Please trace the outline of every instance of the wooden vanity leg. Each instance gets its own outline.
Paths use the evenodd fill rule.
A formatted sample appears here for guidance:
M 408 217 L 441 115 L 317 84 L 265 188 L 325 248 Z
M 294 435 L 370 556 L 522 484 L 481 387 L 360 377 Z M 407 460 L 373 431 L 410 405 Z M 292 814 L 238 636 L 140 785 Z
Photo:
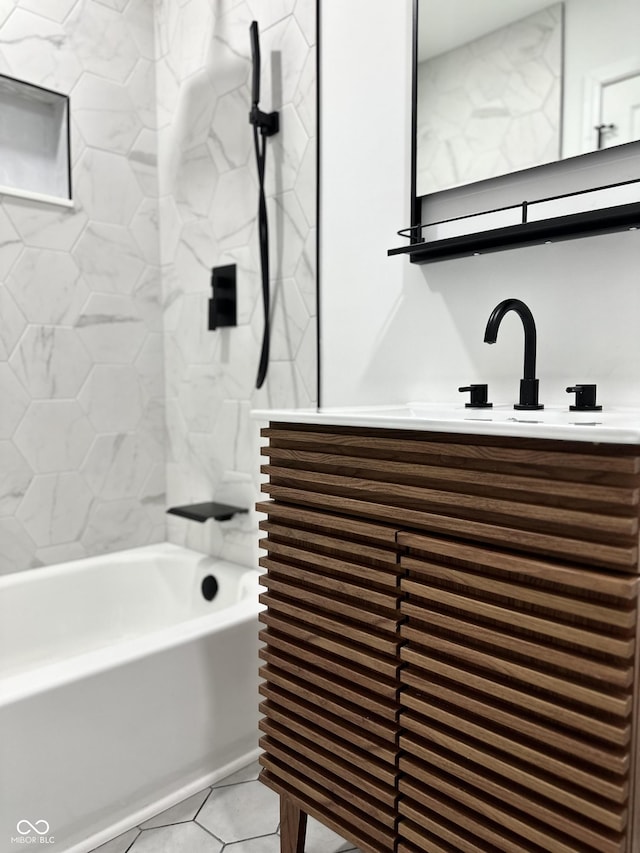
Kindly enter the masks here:
M 307 814 L 297 806 L 290 796 L 280 794 L 280 828 L 281 844 L 280 849 L 281 853 L 304 853 L 307 818 Z

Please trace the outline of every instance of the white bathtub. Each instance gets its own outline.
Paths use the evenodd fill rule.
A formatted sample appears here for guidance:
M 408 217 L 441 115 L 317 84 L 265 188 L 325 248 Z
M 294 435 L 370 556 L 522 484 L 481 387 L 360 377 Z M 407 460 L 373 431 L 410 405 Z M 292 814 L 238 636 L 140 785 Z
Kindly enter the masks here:
M 258 572 L 166 543 L 0 577 L 0 851 L 48 848 L 55 853 L 84 853 L 250 762 L 258 753 Z M 200 589 L 203 577 L 214 574 L 220 587 L 214 600 L 206 601 Z

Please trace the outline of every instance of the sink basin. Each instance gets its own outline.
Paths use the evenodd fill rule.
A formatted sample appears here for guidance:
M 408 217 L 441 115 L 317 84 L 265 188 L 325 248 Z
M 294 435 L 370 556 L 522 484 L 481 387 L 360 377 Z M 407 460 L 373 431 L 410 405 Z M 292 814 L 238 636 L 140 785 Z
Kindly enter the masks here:
M 267 420 L 380 428 L 413 429 L 437 432 L 553 439 L 602 443 L 640 444 L 640 409 L 618 407 L 594 412 L 571 412 L 568 407 L 550 407 L 540 410 L 514 410 L 512 405 L 496 405 L 492 408 L 482 409 L 467 408 L 462 404 L 448 404 L 411 402 L 407 404 L 365 407 L 324 408 L 320 410 L 274 410 L 256 411 L 253 415 Z

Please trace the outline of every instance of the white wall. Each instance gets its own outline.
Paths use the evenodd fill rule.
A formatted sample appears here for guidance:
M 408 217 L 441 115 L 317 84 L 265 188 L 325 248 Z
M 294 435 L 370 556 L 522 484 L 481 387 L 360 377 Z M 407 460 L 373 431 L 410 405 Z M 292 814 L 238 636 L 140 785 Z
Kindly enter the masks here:
M 483 344 L 484 329 L 490 312 L 500 300 L 513 296 L 524 300 L 534 312 L 538 330 L 538 373 L 542 403 L 566 405 L 566 387 L 577 382 L 598 382 L 600 399 L 605 405 L 640 404 L 640 337 L 636 329 L 640 312 L 640 230 L 418 266 L 401 257 L 387 258 L 386 249 L 403 244 L 395 230 L 409 224 L 409 157 L 411 0 L 324 0 L 321 21 L 321 187 L 320 274 L 322 406 L 363 405 L 420 399 L 434 401 L 459 399 L 458 386 L 477 381 L 489 381 L 491 399 L 500 404 L 516 400 L 522 371 L 523 345 L 521 324 L 515 315 L 504 319 L 496 346 Z M 619 162 L 599 167 L 596 174 L 601 184 L 618 179 Z M 638 174 L 640 157 L 627 149 L 623 165 L 628 172 Z M 579 183 L 583 169 L 572 165 L 573 180 Z
M 372 373 L 372 361 L 384 346 L 388 325 L 403 297 L 403 277 L 397 274 L 399 265 L 386 260 L 386 249 L 393 243 L 395 230 L 407 224 L 409 167 L 403 156 L 409 145 L 410 100 L 406 89 L 410 71 L 410 3 L 372 3 L 368 0 L 324 0 L 321 5 L 321 76 L 320 131 L 321 169 L 320 202 L 321 352 L 323 405 L 372 399 L 389 394 L 385 374 L 391 383 L 404 359 L 401 351 L 387 353 L 390 363 L 378 365 Z

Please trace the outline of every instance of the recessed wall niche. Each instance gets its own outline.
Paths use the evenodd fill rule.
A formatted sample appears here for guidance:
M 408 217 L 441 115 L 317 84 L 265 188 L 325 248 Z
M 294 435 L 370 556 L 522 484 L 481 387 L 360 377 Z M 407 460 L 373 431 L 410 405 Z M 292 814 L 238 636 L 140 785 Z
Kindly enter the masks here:
M 0 74 L 0 193 L 23 197 L 71 207 L 70 151 L 69 140 L 69 96 Z

